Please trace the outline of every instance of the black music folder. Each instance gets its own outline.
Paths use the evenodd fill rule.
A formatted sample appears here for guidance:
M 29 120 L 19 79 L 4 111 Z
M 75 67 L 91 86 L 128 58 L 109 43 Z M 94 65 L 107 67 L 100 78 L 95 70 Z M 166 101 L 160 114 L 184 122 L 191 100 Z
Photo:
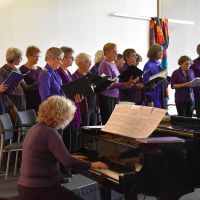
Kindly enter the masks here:
M 94 91 L 97 93 L 99 93 L 105 90 L 109 87 L 110 87 L 113 82 L 115 82 L 115 80 L 110 80 L 108 76 L 103 76 L 97 75 L 93 73 L 89 72 L 85 77 L 87 77 L 90 84 L 94 85 Z
M 85 77 L 83 77 L 73 81 L 66 84 L 64 84 L 61 86 L 66 96 L 67 97 L 71 99 L 74 99 L 74 97 L 77 93 L 78 94 L 85 96 L 90 96 L 94 94 L 94 93 L 87 78 Z
M 23 74 L 19 73 L 15 71 L 12 71 L 7 78 L 3 83 L 3 84 L 8 85 L 8 87 L 6 91 L 6 92 L 11 93 L 13 90 L 20 82 L 24 77 L 25 76 L 30 72 L 30 69 L 27 73 Z
M 124 72 L 121 73 L 123 74 L 119 75 L 119 79 L 123 81 L 124 82 L 125 82 L 129 81 L 131 77 L 134 78 L 142 76 L 144 72 L 138 68 L 134 66 L 132 66 L 128 67 Z

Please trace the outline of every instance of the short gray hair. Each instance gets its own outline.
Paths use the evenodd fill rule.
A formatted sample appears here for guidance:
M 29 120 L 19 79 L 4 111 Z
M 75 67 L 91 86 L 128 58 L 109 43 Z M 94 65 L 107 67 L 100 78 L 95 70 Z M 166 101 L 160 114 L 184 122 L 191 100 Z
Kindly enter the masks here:
M 90 61 L 91 61 L 91 58 L 89 54 L 85 53 L 80 53 L 76 56 L 75 61 L 76 65 L 78 65 L 79 66 L 81 62 Z
M 62 53 L 64 55 L 63 51 L 59 48 L 55 47 L 53 47 L 49 48 L 46 52 L 45 57 L 45 61 L 49 60 L 49 58 L 58 58 Z
M 23 58 L 22 57 L 22 51 L 20 49 L 16 48 L 8 48 L 6 52 L 6 61 L 9 63 L 13 63 L 15 60 Z

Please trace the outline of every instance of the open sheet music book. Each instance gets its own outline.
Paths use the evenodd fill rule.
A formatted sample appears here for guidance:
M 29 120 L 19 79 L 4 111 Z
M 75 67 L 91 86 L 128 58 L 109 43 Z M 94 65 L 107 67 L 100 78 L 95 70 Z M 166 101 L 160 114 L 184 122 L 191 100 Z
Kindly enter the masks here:
M 109 79 L 109 77 L 103 74 L 101 75 L 97 75 L 93 73 L 89 72 L 88 72 L 85 77 L 87 77 L 89 82 L 89 83 L 94 85 L 94 91 L 98 93 L 99 93 L 107 89 L 111 86 L 111 84 L 115 82 L 115 78 L 114 80 Z
M 27 73 L 23 74 L 19 73 L 15 71 L 12 71 L 7 78 L 3 83 L 3 84 L 8 85 L 8 87 L 7 92 L 10 93 L 13 91 L 13 90 L 20 82 L 24 77 L 25 76 L 30 72 L 30 69 Z
M 144 106 L 140 106 L 132 104 L 125 104 L 121 103 L 116 105 L 114 110 L 111 116 L 108 121 L 102 129 L 102 131 L 103 131 L 131 138 L 146 138 L 150 136 L 152 132 L 156 129 L 158 125 L 165 115 L 166 111 L 166 110 L 162 109 Z
M 200 86 L 200 78 L 198 77 L 197 77 L 191 81 L 190 82 L 191 87 L 193 87 Z
M 164 70 L 154 75 L 149 78 L 149 81 L 145 82 L 144 84 L 145 86 L 149 86 L 153 84 L 155 84 L 155 85 L 159 83 L 161 81 L 162 81 L 167 78 L 167 70 Z

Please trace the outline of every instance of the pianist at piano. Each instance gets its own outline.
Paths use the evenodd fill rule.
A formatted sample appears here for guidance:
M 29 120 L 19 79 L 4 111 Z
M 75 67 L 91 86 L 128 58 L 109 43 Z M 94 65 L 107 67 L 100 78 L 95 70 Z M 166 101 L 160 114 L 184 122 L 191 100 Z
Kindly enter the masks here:
M 64 144 L 57 130 L 64 127 L 69 124 L 73 117 L 75 111 L 75 107 L 73 103 L 69 100 L 63 97 L 57 96 L 50 97 L 40 105 L 38 115 L 38 123 L 31 128 L 28 132 L 26 137 L 25 137 L 23 149 L 22 162 L 20 170 L 20 176 L 18 184 L 18 189 L 19 195 L 18 199 L 25 200 L 45 200 L 43 199 L 53 200 L 57 199 L 62 200 L 66 200 L 70 199 L 79 200 L 83 198 L 77 196 L 73 193 L 64 187 L 60 186 L 59 168 L 58 161 L 62 163 L 64 166 L 71 167 L 84 170 L 93 169 L 107 169 L 107 165 L 101 162 L 92 162 L 81 160 L 79 160 L 83 157 L 74 157 L 69 153 Z

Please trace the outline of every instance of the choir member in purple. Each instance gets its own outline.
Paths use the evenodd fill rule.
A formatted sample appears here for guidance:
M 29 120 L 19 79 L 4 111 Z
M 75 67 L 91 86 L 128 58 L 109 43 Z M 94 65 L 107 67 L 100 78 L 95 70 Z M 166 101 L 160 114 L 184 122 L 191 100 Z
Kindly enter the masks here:
M 41 68 L 37 66 L 38 61 L 40 56 L 40 50 L 38 47 L 34 46 L 29 46 L 26 51 L 27 62 L 19 68 L 21 72 L 22 73 L 24 74 L 28 72 L 29 70 L 29 72 L 24 78 L 24 79 L 27 84 L 28 85 L 32 85 L 34 89 L 33 90 L 25 91 L 27 109 L 31 109 L 33 108 L 36 112 L 41 102 L 41 99 L 39 94 L 38 83 L 38 79 L 39 75 L 42 70 Z
M 179 116 L 181 116 L 192 117 L 194 105 L 194 97 L 193 90 L 190 86 L 190 81 L 194 79 L 195 78 L 194 75 L 193 71 L 190 69 L 189 68 L 191 64 L 191 59 L 187 56 L 181 56 L 178 61 L 178 63 L 180 67 L 172 73 L 171 80 L 171 86 L 174 90 L 175 88 L 175 98 L 176 108 Z
M 59 68 L 63 61 L 64 53 L 59 48 L 55 47 L 52 47 L 48 49 L 45 56 L 45 59 L 47 63 L 45 67 L 41 72 L 39 75 L 38 81 L 39 89 L 39 93 L 42 101 L 46 100 L 49 97 L 55 95 L 65 96 L 65 95 L 61 87 L 62 85 L 62 81 L 56 70 L 57 69 Z
M 97 113 L 96 108 L 96 95 L 94 94 L 95 95 L 85 97 L 80 103 L 80 109 L 82 121 L 82 125 L 96 125 L 97 121 L 97 117 L 96 114 Z M 73 75 L 72 75 L 75 80 L 84 76 L 87 74 L 91 65 L 91 56 L 85 53 L 80 53 L 76 56 L 75 61 L 75 62 L 78 67 L 78 68 L 74 73 Z
M 101 63 L 98 70 L 99 74 L 100 75 L 104 74 L 110 78 L 111 79 L 115 79 L 115 81 L 111 86 L 110 88 L 100 93 L 98 97 L 101 114 L 102 119 L 102 123 L 105 124 L 109 118 L 115 106 L 118 102 L 119 98 L 119 89 L 129 87 L 136 81 L 131 78 L 127 83 L 119 83 L 119 79 L 118 77 L 120 74 L 114 62 L 116 60 L 117 56 L 117 48 L 116 44 L 112 43 L 108 43 L 104 45 L 103 49 L 105 58 Z
M 141 89 L 144 87 L 142 83 L 142 77 L 138 77 L 140 78 L 136 81 L 136 84 L 129 88 L 120 89 L 120 101 L 124 101 L 133 102 L 138 105 L 142 105 L 143 103 L 143 94 Z M 125 50 L 124 49 L 123 56 L 125 63 L 121 69 L 119 70 L 120 72 L 121 73 L 130 67 L 136 67 L 136 51 L 134 50 L 135 49 L 129 48 Z
M 123 55 L 118 53 L 117 55 L 117 59 L 115 60 L 115 64 L 119 71 L 120 73 L 120 69 L 124 66 L 125 62 L 123 56 Z
M 98 75 L 98 69 L 100 64 L 104 58 L 104 55 L 103 50 L 99 50 L 95 53 L 94 64 L 95 62 L 94 66 L 90 69 L 90 73 L 91 72 L 95 74 Z
M 197 47 L 197 52 L 198 56 L 197 58 L 193 60 L 193 63 L 190 68 L 191 69 L 193 70 L 195 77 L 200 77 L 200 44 L 198 44 Z M 193 89 L 194 93 L 195 103 L 196 115 L 199 119 L 200 117 L 200 87 L 196 87 Z
M 143 70 L 144 72 L 146 71 L 143 76 L 143 81 L 145 82 L 149 81 L 150 76 L 152 76 L 164 70 L 162 67 L 161 63 L 159 61 L 162 57 L 163 53 L 162 52 L 162 48 L 160 45 L 156 44 L 152 44 L 149 49 L 147 55 L 147 56 L 149 59 L 147 63 L 145 65 Z M 154 90 L 150 91 L 147 92 L 147 91 L 144 92 L 145 96 L 145 104 L 149 106 L 160 108 L 166 108 L 166 91 L 167 85 L 165 81 L 162 81 L 155 86 Z
M 79 131 L 82 121 L 80 111 L 80 102 L 76 102 L 76 99 L 72 99 L 77 103 L 75 103 L 76 107 L 77 108 L 72 121 L 63 131 L 63 140 L 66 146 L 70 152 L 77 151 L 78 149 Z M 62 80 L 63 84 L 73 81 L 73 78 L 71 74 L 68 69 L 68 67 L 72 66 L 74 58 L 73 55 L 74 51 L 72 48 L 63 46 L 63 47 L 59 48 L 63 51 L 64 55 L 63 62 L 59 68 L 59 69 L 56 70 Z
M 17 110 L 21 111 L 26 110 L 26 100 L 25 96 L 24 91 L 31 90 L 33 89 L 33 87 L 26 84 L 26 83 L 23 79 L 12 91 L 8 92 L 5 91 L 3 94 L 3 103 L 5 107 L 5 112 L 11 113 L 10 114 L 13 121 L 13 123 L 16 119 L 16 110 Z M 2 81 L 6 80 L 10 73 L 14 71 L 18 73 L 21 73 L 19 69 L 15 66 L 19 65 L 22 59 L 22 53 L 20 49 L 16 48 L 8 48 L 6 52 L 6 59 L 7 63 L 2 67 L 0 69 L 0 78 Z
M 64 144 L 60 135 L 57 130 L 63 128 L 69 124 L 72 119 L 76 108 L 70 100 L 57 95 L 50 97 L 40 105 L 38 115 L 38 122 L 28 131 L 23 144 L 22 161 L 20 169 L 20 176 L 18 186 L 19 198 L 25 200 L 45 200 L 43 199 L 53 200 L 57 199 L 62 200 L 82 200 L 82 197 L 77 196 L 65 187 L 60 184 L 59 177 L 59 162 L 61 162 L 64 166 L 83 170 L 94 169 L 108 169 L 107 165 L 101 162 L 89 162 L 84 160 L 85 156 L 74 156 L 70 154 Z

